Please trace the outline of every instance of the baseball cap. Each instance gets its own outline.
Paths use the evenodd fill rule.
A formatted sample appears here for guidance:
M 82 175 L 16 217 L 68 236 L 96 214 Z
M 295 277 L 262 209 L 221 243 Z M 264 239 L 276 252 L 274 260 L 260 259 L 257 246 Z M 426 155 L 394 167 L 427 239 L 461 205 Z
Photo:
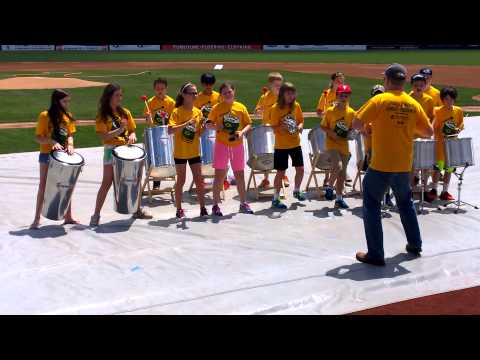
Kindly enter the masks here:
M 393 63 L 387 67 L 384 73 L 384 75 L 388 78 L 399 80 L 404 80 L 406 77 L 407 72 L 405 67 L 402 65 L 397 63 Z
M 347 84 L 340 84 L 337 88 L 336 92 L 337 94 L 342 93 L 351 94 L 351 87 Z
M 380 93 L 384 93 L 385 91 L 385 90 L 384 86 L 380 84 L 375 84 L 377 85 L 374 85 L 371 91 L 371 96 L 372 96 L 376 95 Z
M 426 81 L 426 77 L 422 74 L 417 74 L 419 73 L 415 74 L 411 77 L 411 82 L 413 82 L 419 80 Z
M 429 77 L 431 77 L 433 74 L 433 72 L 431 68 L 422 68 L 421 70 L 420 68 L 419 74 Z

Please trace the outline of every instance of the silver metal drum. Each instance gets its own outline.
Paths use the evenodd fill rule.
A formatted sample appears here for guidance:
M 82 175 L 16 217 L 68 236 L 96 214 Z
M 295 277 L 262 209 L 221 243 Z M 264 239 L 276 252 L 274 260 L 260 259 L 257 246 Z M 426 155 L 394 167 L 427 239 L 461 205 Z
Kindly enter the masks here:
M 255 160 L 255 170 L 264 171 L 268 171 L 273 169 L 274 148 L 275 142 L 275 135 L 272 127 L 267 125 L 261 125 L 253 128 L 247 135 L 248 152 L 249 158 L 247 163 L 253 170 L 253 160 Z
M 53 151 L 50 155 L 43 205 L 42 210 L 42 215 L 48 219 L 53 220 L 59 220 L 63 219 L 70 203 L 73 191 L 78 178 L 84 164 L 84 159 L 80 154 L 76 153 L 69 155 L 64 151 Z
M 213 163 L 214 155 L 214 149 L 216 137 L 216 129 L 205 129 L 200 138 L 200 144 L 202 164 L 202 175 L 213 175 L 214 173 Z
M 315 127 L 310 130 L 308 134 L 308 138 L 310 143 L 311 153 L 315 156 L 319 156 L 319 159 L 317 163 L 317 168 L 322 169 L 327 169 L 331 168 L 331 161 L 327 153 L 325 153 L 326 149 L 326 133 L 319 127 Z
M 168 134 L 168 126 L 158 126 L 154 127 L 146 127 L 144 133 L 144 139 L 146 155 L 147 167 L 151 171 L 150 175 L 153 177 L 170 177 L 176 174 L 173 154 L 174 144 L 173 134 Z
M 413 165 L 413 169 L 418 170 L 427 169 L 433 169 L 435 164 L 435 141 L 427 139 L 418 139 L 414 141 L 414 150 Z
M 472 138 L 462 138 L 452 137 L 450 138 L 445 138 L 445 165 L 448 167 L 463 167 L 476 165 L 474 163 L 474 156 Z
M 141 185 L 143 167 L 146 155 L 144 150 L 140 147 L 135 145 L 124 145 L 114 148 L 112 152 L 114 177 L 113 181 L 114 189 L 114 209 L 121 214 L 134 214 L 137 210 L 141 197 L 142 183 Z
M 365 141 L 364 136 L 359 132 L 357 132 L 351 135 L 354 135 L 355 146 L 356 154 L 356 159 L 357 165 L 361 162 L 365 160 L 366 153 L 365 148 Z

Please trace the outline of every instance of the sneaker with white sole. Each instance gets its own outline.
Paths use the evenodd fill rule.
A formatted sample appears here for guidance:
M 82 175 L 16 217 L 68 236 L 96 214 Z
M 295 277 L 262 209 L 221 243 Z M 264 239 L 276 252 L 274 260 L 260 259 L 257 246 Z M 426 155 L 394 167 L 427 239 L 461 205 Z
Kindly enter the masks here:
M 272 206 L 273 208 L 282 209 L 287 209 L 287 206 L 278 199 L 274 199 L 272 202 Z
M 250 207 L 248 203 L 242 203 L 244 204 L 240 204 L 239 211 L 239 212 L 247 214 L 252 214 L 254 213 L 252 209 Z

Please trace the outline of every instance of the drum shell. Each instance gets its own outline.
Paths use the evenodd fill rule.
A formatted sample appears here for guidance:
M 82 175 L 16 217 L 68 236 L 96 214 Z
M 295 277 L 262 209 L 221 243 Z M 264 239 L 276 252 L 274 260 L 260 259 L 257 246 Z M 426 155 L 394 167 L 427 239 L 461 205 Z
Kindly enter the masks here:
M 308 137 L 310 144 L 311 151 L 313 155 L 319 157 L 319 159 L 317 162 L 317 168 L 322 169 L 327 169 L 331 168 L 331 162 L 329 157 L 326 153 L 326 135 L 324 131 L 319 127 L 315 127 L 317 128 L 312 128 L 309 132 Z
M 445 163 L 446 167 L 465 167 L 466 165 L 471 166 L 475 165 L 474 160 L 473 145 L 472 138 L 459 138 L 454 137 L 450 138 L 446 138 L 444 143 L 445 149 Z
M 365 148 L 365 141 L 364 136 L 360 132 L 356 132 L 354 135 L 356 136 L 354 138 L 355 144 L 356 158 L 357 164 L 365 160 L 366 153 Z
M 121 214 L 132 214 L 136 212 L 140 203 L 142 186 L 141 182 L 143 169 L 146 156 L 144 152 L 142 157 L 132 160 L 127 160 L 117 157 L 114 150 L 113 152 L 113 174 L 114 196 L 114 210 Z
M 216 129 L 205 129 L 200 138 L 200 148 L 201 152 L 202 166 L 201 165 L 203 175 L 212 175 L 214 172 L 213 166 L 214 152 L 216 137 Z
M 144 134 L 144 138 L 146 157 L 146 163 L 152 177 L 170 177 L 176 174 L 173 154 L 174 144 L 174 139 L 172 134 L 168 134 L 168 126 L 157 126 L 145 128 Z
M 52 220 L 62 220 L 70 204 L 73 191 L 84 164 L 84 161 L 80 164 L 73 165 L 58 161 L 50 155 L 44 198 L 42 209 L 42 215 L 46 218 Z
M 414 140 L 413 165 L 413 169 L 419 170 L 423 169 L 427 170 L 429 169 L 433 169 L 435 164 L 435 140 L 421 139 L 423 140 Z
M 275 136 L 272 126 L 262 125 L 253 128 L 247 135 L 248 155 L 248 160 L 247 164 L 253 169 L 253 160 L 255 160 L 255 169 L 253 170 L 266 171 L 273 170 L 273 164 L 275 141 Z

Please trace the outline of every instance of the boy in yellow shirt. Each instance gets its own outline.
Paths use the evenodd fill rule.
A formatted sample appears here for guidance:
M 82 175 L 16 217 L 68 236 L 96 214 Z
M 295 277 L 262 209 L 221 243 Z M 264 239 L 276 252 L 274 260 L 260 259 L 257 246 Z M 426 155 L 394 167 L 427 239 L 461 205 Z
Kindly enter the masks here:
M 426 201 L 433 202 L 437 197 L 438 182 L 440 177 L 440 172 L 444 170 L 443 185 L 443 190 L 440 196 L 440 200 L 449 201 L 455 200 L 448 191 L 451 174 L 455 169 L 450 167 L 448 168 L 445 167 L 445 153 L 444 148 L 446 136 L 457 134 L 464 129 L 464 118 L 462 109 L 454 105 L 457 97 L 457 92 L 455 88 L 451 87 L 441 89 L 440 96 L 443 106 L 435 108 L 434 113 L 434 118 L 433 123 L 435 144 L 436 166 L 437 170 L 434 171 L 433 178 L 433 186 L 431 191 L 426 194 Z
M 167 79 L 163 78 L 159 78 L 154 81 L 153 86 L 156 95 L 152 97 L 147 101 L 148 107 L 146 106 L 144 110 L 144 114 L 146 117 L 147 124 L 150 126 L 168 125 L 169 119 L 172 112 L 175 107 L 175 101 L 171 97 L 167 95 L 168 83 Z M 153 181 L 153 190 L 157 190 L 160 185 L 160 181 Z
M 276 72 L 272 72 L 268 74 L 268 85 L 267 89 L 262 88 L 262 94 L 259 99 L 255 108 L 255 113 L 258 115 L 262 115 L 262 125 L 269 125 L 269 117 L 271 109 L 277 101 L 280 87 L 281 87 L 284 79 L 280 73 Z M 267 189 L 270 185 L 268 175 L 268 173 L 264 173 L 264 178 L 259 186 L 261 188 Z M 288 187 L 289 185 L 289 181 L 286 175 L 283 180 L 285 186 Z
M 346 84 L 342 84 L 337 87 L 335 104 L 327 109 L 324 113 L 321 127 L 325 132 L 327 136 L 326 141 L 326 149 L 334 167 L 333 172 L 334 176 L 330 178 L 329 185 L 326 190 L 325 198 L 328 200 L 334 200 L 333 179 L 336 178 L 336 195 L 335 208 L 345 209 L 349 208 L 343 198 L 343 193 L 348 163 L 351 156 L 349 149 L 347 136 L 352 127 L 352 123 L 355 112 L 349 105 L 351 90 L 350 86 Z
M 423 68 L 419 70 L 419 74 L 425 76 L 426 80 L 426 84 L 425 93 L 433 98 L 435 107 L 440 106 L 442 106 L 442 102 L 440 98 L 440 91 L 432 85 L 433 72 L 431 68 Z
M 200 79 L 203 90 L 199 93 L 197 98 L 195 101 L 194 106 L 202 111 L 204 121 L 208 119 L 208 116 L 214 106 L 219 103 L 221 99 L 219 93 L 213 90 L 213 88 L 216 82 L 216 76 L 210 73 L 205 73 L 201 75 Z
M 277 103 L 271 108 L 270 117 L 270 124 L 274 130 L 275 136 L 274 159 L 274 169 L 277 170 L 274 182 L 274 197 L 272 203 L 272 207 L 280 209 L 285 209 L 288 207 L 280 201 L 279 196 L 281 186 L 281 182 L 285 175 L 288 164 L 289 156 L 292 160 L 292 165 L 296 170 L 294 189 L 293 196 L 301 201 L 305 201 L 305 194 L 299 190 L 300 188 L 304 173 L 304 166 L 300 135 L 303 130 L 304 122 L 303 114 L 300 105 L 296 100 L 296 89 L 292 83 L 286 82 L 280 88 Z

